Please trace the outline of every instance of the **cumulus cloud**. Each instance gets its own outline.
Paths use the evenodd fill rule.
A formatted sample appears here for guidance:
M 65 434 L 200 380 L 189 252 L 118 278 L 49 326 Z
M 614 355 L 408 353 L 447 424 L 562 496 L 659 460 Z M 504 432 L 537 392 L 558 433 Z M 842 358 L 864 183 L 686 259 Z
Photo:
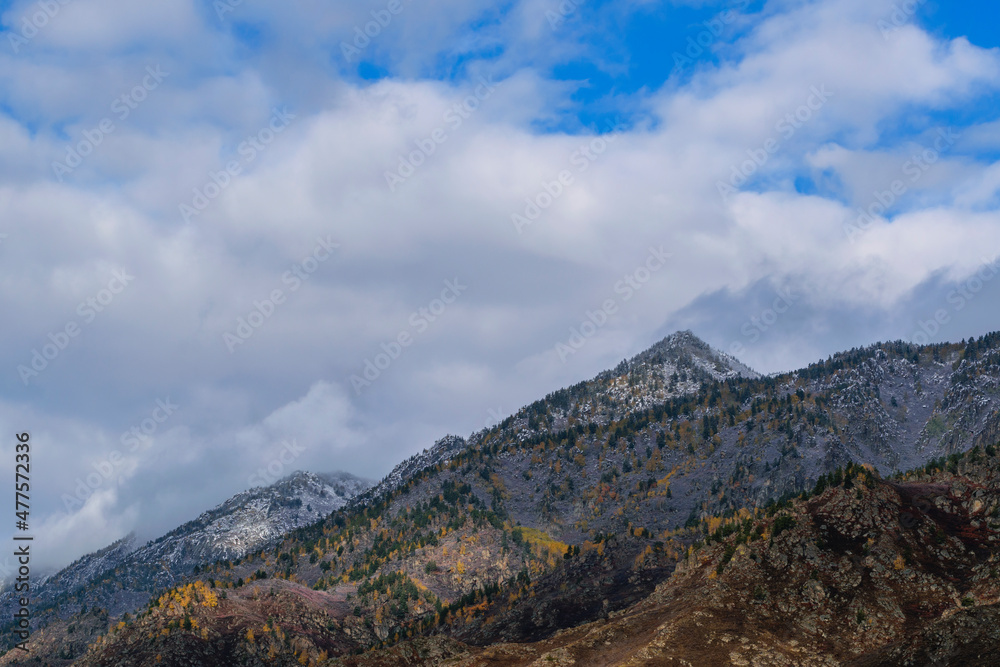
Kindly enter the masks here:
M 740 38 L 717 45 L 718 56 L 658 85 L 604 97 L 622 123 L 594 132 L 580 116 L 563 123 L 574 131 L 545 131 L 579 111 L 578 83 L 553 75 L 553 67 L 587 57 L 616 77 L 625 41 L 602 48 L 594 36 L 624 17 L 664 8 L 641 2 L 601 9 L 594 25 L 570 16 L 556 31 L 546 22 L 544 2 L 409 5 L 361 50 L 379 80 L 367 82 L 339 46 L 372 19 L 369 3 L 275 5 L 248 1 L 221 15 L 190 3 L 161 3 L 145 14 L 115 2 L 73 3 L 18 51 L 0 54 L 0 234 L 0 294 L 7 324 L 0 333 L 0 397 L 7 431 L 30 429 L 41 443 L 38 509 L 47 539 L 70 545 L 51 560 L 69 559 L 134 529 L 151 537 L 247 487 L 293 439 L 303 450 L 294 467 L 377 476 L 447 432 L 466 434 L 561 386 L 584 379 L 685 325 L 764 371 L 786 369 L 875 338 L 911 337 L 957 285 L 979 271 L 997 242 L 996 120 L 954 113 L 993 94 L 1000 81 L 999 52 L 907 24 L 886 37 L 877 26 L 892 3 L 839 0 L 773 2 L 739 19 Z M 125 452 L 114 479 L 68 512 L 61 501 L 167 399 L 180 406 L 138 450 Z M 555 345 L 610 298 L 619 308 L 581 350 L 562 360 Z M 992 282 L 938 335 L 954 339 L 986 331 Z M 158 65 L 168 73 L 123 120 L 111 107 Z M 782 291 L 792 289 L 796 306 L 763 330 L 752 323 Z M 671 256 L 636 287 L 627 287 L 653 251 Z M 911 170 L 951 122 L 959 138 Z M 61 181 L 51 165 L 72 150 L 88 153 Z M 15 3 L 1 18 L 12 35 L 31 3 Z M 454 301 L 439 304 L 448 280 L 466 286 Z M 376 374 L 365 386 L 351 382 L 381 355 Z M 109 290 L 117 271 L 133 277 L 122 290 Z M 898 180 L 904 186 L 887 205 L 878 199 Z M 105 117 L 115 129 L 90 140 Z

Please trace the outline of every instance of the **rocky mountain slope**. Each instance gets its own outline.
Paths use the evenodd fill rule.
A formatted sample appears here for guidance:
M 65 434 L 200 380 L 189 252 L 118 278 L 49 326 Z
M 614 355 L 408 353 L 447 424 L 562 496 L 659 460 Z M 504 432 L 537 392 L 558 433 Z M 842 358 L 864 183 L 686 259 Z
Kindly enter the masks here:
M 630 360 L 623 361 L 614 369 L 601 373 L 592 380 L 575 385 L 569 391 L 598 405 L 605 406 L 617 414 L 627 414 L 683 395 L 696 393 L 702 383 L 739 378 L 760 378 L 759 374 L 731 356 L 712 347 L 687 330 L 673 334 Z M 449 435 L 436 442 L 433 446 L 399 464 L 379 483 L 352 501 L 352 507 L 357 507 L 395 491 L 421 471 L 440 465 L 469 447 L 478 445 L 488 436 L 494 433 L 496 429 L 485 429 L 474 434 L 467 440 L 459 436 Z M 537 420 L 533 418 L 539 407 L 553 401 L 559 402 L 566 389 L 524 408 L 503 423 L 516 425 L 514 432 L 517 436 L 525 432 L 524 426 L 537 427 Z M 608 418 L 615 416 L 609 412 Z
M 527 641 L 546 645 L 584 625 L 618 617 L 655 598 L 680 562 L 682 576 L 689 566 L 690 549 L 735 516 L 771 526 L 765 508 L 815 488 L 847 465 L 856 478 L 861 465 L 873 485 L 898 471 L 994 443 L 1000 433 L 1000 334 L 954 344 L 919 347 L 897 341 L 849 351 L 792 373 L 762 378 L 684 331 L 611 370 L 525 407 L 497 426 L 463 439 L 452 436 L 402 464 L 377 486 L 322 521 L 292 531 L 281 542 L 238 558 L 203 564 L 193 578 L 240 597 L 247 586 L 281 585 L 284 592 L 323 607 L 331 598 L 345 602 L 350 610 L 324 638 L 310 636 L 290 658 L 318 664 L 323 650 L 328 659 L 348 643 L 372 658 L 402 660 L 400 651 L 460 654 L 470 658 L 490 653 L 471 648 Z M 289 628 L 295 614 L 282 616 L 281 628 Z
M 234 496 L 215 508 L 134 552 L 133 557 L 138 560 L 164 563 L 169 567 L 200 564 L 240 557 L 270 543 L 298 527 L 310 524 L 340 508 L 370 486 L 370 482 L 345 473 L 321 475 L 307 472 L 297 472 L 269 486 L 254 488 Z
M 524 408 L 498 426 L 472 435 L 467 442 L 453 436 L 395 470 L 383 483 L 358 500 L 357 507 L 381 497 L 396 497 L 423 470 L 441 470 L 441 483 L 450 478 L 473 486 L 478 496 L 516 523 L 541 530 L 564 542 L 577 542 L 592 535 L 642 527 L 655 534 L 672 531 L 703 515 L 756 504 L 807 488 L 821 475 L 851 461 L 867 463 L 884 474 L 910 468 L 935 457 L 970 448 L 1000 436 L 1000 365 L 996 357 L 996 336 L 966 344 L 917 347 L 902 343 L 883 344 L 844 353 L 794 373 L 765 379 L 726 359 L 685 331 L 594 379 L 555 393 Z
M 549 615 L 546 598 L 535 582 L 513 581 L 473 614 L 461 613 L 415 638 L 404 638 L 355 656 L 360 645 L 351 629 L 363 625 L 348 599 L 327 591 L 312 591 L 295 582 L 268 579 L 231 588 L 214 581 L 190 585 L 166 594 L 136 619 L 116 626 L 76 664 L 90 667 L 156 663 L 156 656 L 170 656 L 174 664 L 293 665 L 372 667 L 451 664 L 472 667 L 499 665 L 760 665 L 863 667 L 913 665 L 984 667 L 995 664 L 1000 609 L 1000 454 L 993 447 L 939 460 L 910 474 L 884 480 L 874 469 L 852 465 L 825 477 L 796 499 L 724 517 L 709 517 L 697 528 L 701 538 L 682 555 L 675 572 L 641 600 L 601 618 L 525 643 L 475 641 L 475 632 L 459 640 L 463 626 L 486 627 L 507 610 Z M 581 558 L 591 560 L 590 576 L 601 576 L 599 545 L 586 545 Z M 578 576 L 570 565 L 575 556 L 554 569 L 564 571 L 564 584 Z M 384 594 L 396 596 L 392 583 Z
M 140 546 L 132 534 L 102 550 L 85 556 L 46 580 L 34 590 L 33 603 L 36 612 L 45 623 L 57 616 L 64 618 L 82 608 L 99 606 L 114 616 L 133 611 L 146 603 L 153 592 L 181 581 L 199 566 L 221 560 L 236 558 L 271 544 L 295 528 L 313 523 L 345 505 L 352 498 L 367 489 L 372 483 L 346 473 L 318 474 L 298 472 L 267 487 L 259 487 L 240 493 L 162 537 Z M 0 599 L 5 618 L 13 602 L 8 591 Z
M 1000 635 L 996 622 L 1000 612 L 1000 458 L 994 447 L 938 461 L 910 475 L 884 480 L 873 470 L 854 465 L 821 481 L 811 494 L 762 510 L 708 519 L 702 529 L 705 540 L 691 546 L 673 576 L 643 601 L 606 618 L 554 634 L 544 641 L 481 647 L 438 636 L 321 664 L 359 667 L 438 664 L 441 656 L 462 667 L 497 665 L 758 665 L 875 667 L 900 665 L 984 667 L 995 664 Z

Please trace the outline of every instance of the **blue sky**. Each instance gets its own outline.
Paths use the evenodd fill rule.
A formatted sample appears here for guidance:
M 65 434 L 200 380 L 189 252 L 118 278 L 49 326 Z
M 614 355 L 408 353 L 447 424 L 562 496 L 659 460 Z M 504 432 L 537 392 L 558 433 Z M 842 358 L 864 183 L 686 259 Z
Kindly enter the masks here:
M 791 0 L 719 2 L 471 0 L 276 3 L 248 0 L 236 5 L 187 0 L 76 0 L 66 3 L 0 2 L 0 306 L 0 424 L 5 432 L 29 430 L 39 444 L 36 506 L 40 549 L 53 567 L 135 530 L 153 537 L 239 491 L 293 439 L 304 448 L 293 469 L 344 470 L 376 478 L 447 433 L 470 434 L 559 387 L 581 381 L 685 327 L 766 373 L 793 369 L 842 349 L 887 339 L 956 340 L 994 330 L 1000 287 L 1000 105 L 999 8 L 987 3 L 903 3 L 890 0 Z M 564 349 L 585 321 L 603 322 L 580 348 Z M 771 307 L 779 297 L 793 304 L 778 317 Z

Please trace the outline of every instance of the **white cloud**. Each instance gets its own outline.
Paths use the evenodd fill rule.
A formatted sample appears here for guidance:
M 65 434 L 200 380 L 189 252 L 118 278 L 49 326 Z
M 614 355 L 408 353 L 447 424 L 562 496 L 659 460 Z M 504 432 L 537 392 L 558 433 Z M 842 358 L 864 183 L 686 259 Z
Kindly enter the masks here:
M 290 437 L 306 447 L 301 467 L 378 475 L 443 433 L 478 430 L 498 404 L 508 411 L 639 351 L 707 294 L 746 294 L 763 284 L 794 285 L 819 322 L 833 313 L 894 313 L 897 337 L 911 333 L 904 311 L 912 294 L 933 279 L 959 280 L 977 269 L 983 248 L 998 248 L 995 168 L 976 154 L 996 133 L 995 122 L 963 128 L 962 140 L 909 187 L 904 205 L 851 242 L 843 227 L 933 134 L 937 116 L 1000 84 L 997 53 L 907 27 L 886 40 L 874 25 L 889 2 L 832 1 L 772 3 L 746 40 L 727 46 L 722 67 L 701 67 L 691 82 L 625 97 L 622 104 L 655 116 L 582 162 L 580 149 L 594 138 L 534 131 L 531 123 L 564 116 L 573 86 L 547 79 L 549 64 L 571 52 L 583 26 L 567 23 L 564 33 L 539 29 L 546 3 L 522 3 L 482 30 L 507 48 L 502 56 L 472 65 L 476 75 L 445 83 L 410 76 L 469 52 L 470 20 L 490 10 L 482 3 L 410 7 L 370 48 L 403 75 L 369 85 L 339 79 L 339 40 L 371 11 L 369 4 L 324 8 L 247 2 L 221 22 L 184 4 L 158 6 L 151 19 L 111 2 L 80 4 L 78 24 L 57 26 L 19 57 L 0 56 L 6 115 L 0 115 L 0 210 L 4 271 L 0 287 L 7 325 L 0 334 L 1 395 L 34 408 L 24 419 L 52 424 L 53 491 L 69 486 L 162 396 L 172 396 L 184 409 L 157 437 L 160 446 L 130 467 L 124 485 L 91 500 L 77 519 L 52 519 L 51 535 L 115 537 L 135 523 L 166 529 L 235 491 Z M 62 184 L 52 180 L 51 164 L 81 132 L 106 114 L 110 101 L 153 60 L 172 72 L 166 82 Z M 651 244 L 674 256 L 580 353 L 563 365 L 553 348 L 644 259 Z M 136 280 L 26 389 L 15 371 L 51 333 L 80 318 L 76 308 L 123 266 Z M 470 287 L 368 390 L 357 396 L 347 380 L 387 342 L 413 327 L 409 318 L 456 276 Z M 240 142 L 266 127 L 276 105 L 297 115 L 202 212 L 185 224 L 177 208 L 241 153 Z M 753 360 L 773 369 L 790 349 L 797 359 L 824 356 L 849 335 L 820 323 L 822 342 L 785 340 L 778 332 L 762 339 Z M 739 195 L 721 198 L 716 184 L 773 137 L 781 145 Z M 231 354 L 222 338 L 277 288 L 285 298 L 272 316 Z M 448 138 L 392 193 L 384 176 L 437 128 Z M 510 220 L 566 169 L 574 180 L 520 235 Z M 446 109 L 468 96 L 490 65 L 503 84 L 455 127 L 445 119 Z M 320 236 L 342 246 L 294 291 L 283 276 L 311 253 Z M 788 137 L 776 125 L 824 84 L 835 94 Z M 266 18 L 257 51 L 243 44 L 236 22 Z M 818 193 L 799 194 L 796 178 L 820 183 Z M 111 528 L 105 533 L 86 532 L 101 516 Z M 159 21 L 163 35 L 143 40 Z M 553 55 L 538 55 L 553 40 Z

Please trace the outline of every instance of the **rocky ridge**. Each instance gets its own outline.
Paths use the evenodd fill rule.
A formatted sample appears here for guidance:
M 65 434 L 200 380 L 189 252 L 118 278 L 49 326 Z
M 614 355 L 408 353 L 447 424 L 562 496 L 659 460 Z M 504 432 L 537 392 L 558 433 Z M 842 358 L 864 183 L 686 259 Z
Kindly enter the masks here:
M 44 623 L 58 617 L 65 618 L 83 608 L 99 606 L 116 616 L 133 611 L 145 603 L 153 592 L 184 580 L 197 567 L 220 560 L 239 558 L 250 552 L 272 544 L 294 529 L 315 522 L 342 507 L 352 498 L 369 487 L 370 482 L 345 473 L 320 474 L 297 472 L 269 486 L 254 488 L 236 495 L 191 521 L 157 539 L 140 546 L 132 534 L 95 553 L 85 556 L 41 583 L 34 591 L 33 606 Z M 0 597 L 0 608 L 6 616 L 14 603 L 9 590 Z

